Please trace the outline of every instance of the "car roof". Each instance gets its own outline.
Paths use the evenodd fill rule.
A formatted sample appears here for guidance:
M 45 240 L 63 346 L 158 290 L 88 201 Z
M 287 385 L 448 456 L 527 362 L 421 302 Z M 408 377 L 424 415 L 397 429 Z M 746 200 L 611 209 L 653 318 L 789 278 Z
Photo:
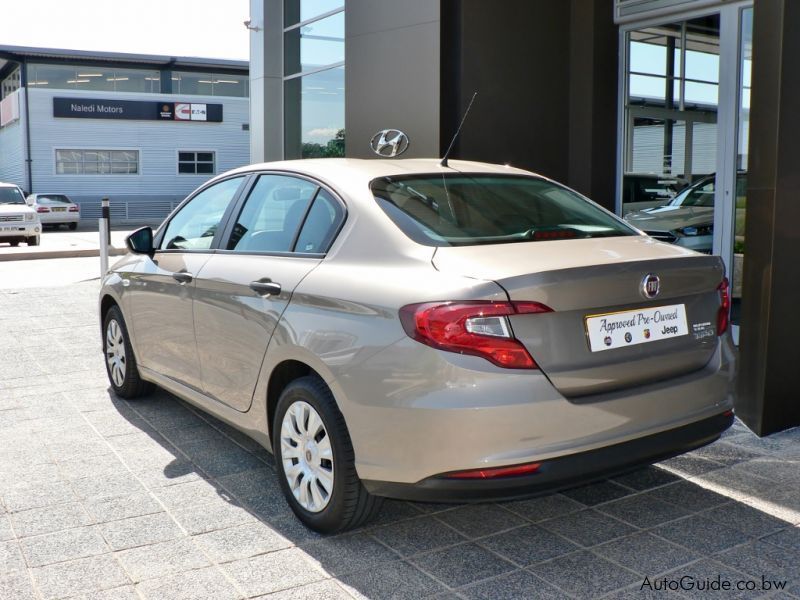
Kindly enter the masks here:
M 259 163 L 238 168 L 218 176 L 220 178 L 240 173 L 245 174 L 253 172 L 275 170 L 304 175 L 321 180 L 335 188 L 345 191 L 365 191 L 370 181 L 380 177 L 418 174 L 463 173 L 511 174 L 533 176 L 540 176 L 532 172 L 510 166 L 471 161 L 450 160 L 447 167 L 441 166 L 441 158 L 386 159 L 320 158 L 318 159 L 304 159 Z

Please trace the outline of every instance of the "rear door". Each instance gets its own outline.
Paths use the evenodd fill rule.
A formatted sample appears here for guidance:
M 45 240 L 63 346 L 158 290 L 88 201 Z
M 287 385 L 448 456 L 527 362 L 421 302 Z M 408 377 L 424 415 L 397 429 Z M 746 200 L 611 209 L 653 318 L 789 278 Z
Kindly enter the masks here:
M 218 251 L 203 267 L 196 282 L 194 311 L 197 345 L 205 394 L 241 411 L 248 410 L 270 338 L 297 285 L 321 261 L 344 214 L 343 206 L 328 192 L 309 180 L 283 174 L 267 173 L 259 176 L 237 208 Z

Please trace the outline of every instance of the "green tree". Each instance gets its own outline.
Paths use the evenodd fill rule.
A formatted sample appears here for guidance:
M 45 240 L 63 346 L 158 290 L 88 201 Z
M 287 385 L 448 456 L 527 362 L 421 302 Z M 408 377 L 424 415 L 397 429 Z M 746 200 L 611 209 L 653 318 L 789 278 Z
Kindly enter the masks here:
M 302 158 L 320 158 L 345 157 L 345 129 L 338 130 L 333 139 L 330 140 L 324 145 L 317 143 L 311 143 L 307 142 L 302 144 Z

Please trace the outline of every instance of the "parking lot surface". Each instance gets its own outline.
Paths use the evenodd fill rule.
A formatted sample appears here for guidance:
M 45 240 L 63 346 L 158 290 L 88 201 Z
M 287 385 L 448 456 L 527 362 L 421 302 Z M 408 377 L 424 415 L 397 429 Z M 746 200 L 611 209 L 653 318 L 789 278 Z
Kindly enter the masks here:
M 608 481 L 526 501 L 473 505 L 440 505 L 387 501 L 377 520 L 347 535 L 322 536 L 309 531 L 295 519 L 281 495 L 270 454 L 246 437 L 165 392 L 130 402 L 115 397 L 107 388 L 96 313 L 97 280 L 56 288 L 0 290 L 0 598 L 188 599 L 193 598 L 493 598 L 800 598 L 800 428 L 759 440 L 739 423 L 711 446 Z M 710 592 L 701 585 L 747 585 L 755 588 Z

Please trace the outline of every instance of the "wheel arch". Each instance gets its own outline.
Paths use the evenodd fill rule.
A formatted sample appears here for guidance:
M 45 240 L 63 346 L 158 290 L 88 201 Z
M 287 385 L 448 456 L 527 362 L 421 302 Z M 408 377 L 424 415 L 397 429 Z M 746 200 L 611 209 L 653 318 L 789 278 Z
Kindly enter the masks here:
M 273 441 L 273 424 L 275 412 L 280 396 L 285 388 L 293 381 L 302 377 L 310 375 L 314 375 L 325 381 L 321 374 L 305 362 L 295 359 L 286 359 L 276 365 L 270 374 L 267 386 L 266 398 L 267 420 L 267 424 L 269 439 Z
M 112 295 L 108 293 L 104 293 L 100 301 L 100 317 L 101 327 L 107 313 L 113 305 L 119 307 L 119 302 Z

